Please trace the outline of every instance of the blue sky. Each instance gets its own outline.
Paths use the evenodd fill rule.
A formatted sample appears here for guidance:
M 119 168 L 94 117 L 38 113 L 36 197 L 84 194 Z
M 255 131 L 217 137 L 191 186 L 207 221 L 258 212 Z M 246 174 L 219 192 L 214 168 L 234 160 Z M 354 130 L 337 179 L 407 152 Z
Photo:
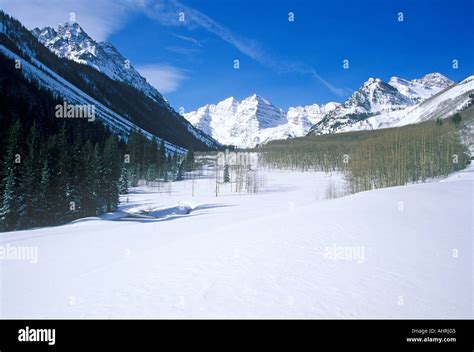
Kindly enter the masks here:
M 78 23 L 94 38 L 111 41 L 151 82 L 155 82 L 175 108 L 184 107 L 186 112 L 208 103 L 215 103 L 230 96 L 242 99 L 256 92 L 280 107 L 342 101 L 370 77 L 378 77 L 387 81 L 392 75 L 412 79 L 433 72 L 439 72 L 454 80 L 460 80 L 474 73 L 474 6 L 472 0 L 404 0 L 390 1 L 370 0 L 322 1 L 300 0 L 196 0 L 166 1 L 144 0 L 85 0 L 76 2 L 68 0 L 0 0 L 0 6 L 30 27 L 52 25 L 66 21 L 68 12 L 75 11 Z M 451 62 L 455 59 L 459 61 L 459 69 L 453 69 Z M 343 59 L 349 59 L 349 69 L 343 69 Z M 288 12 L 294 12 L 294 22 L 288 21 Z M 403 12 L 404 22 L 398 22 L 398 12 Z M 235 59 L 240 60 L 240 69 L 233 68 Z M 185 22 L 178 22 L 181 10 L 185 16 Z

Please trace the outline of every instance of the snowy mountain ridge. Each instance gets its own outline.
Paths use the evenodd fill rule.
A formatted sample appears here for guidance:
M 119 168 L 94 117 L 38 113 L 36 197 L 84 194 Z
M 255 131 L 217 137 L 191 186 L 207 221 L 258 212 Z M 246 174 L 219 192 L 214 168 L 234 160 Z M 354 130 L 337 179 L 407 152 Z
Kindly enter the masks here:
M 156 137 L 119 114 L 113 111 L 92 97 L 83 92 L 37 60 L 32 58 L 32 64 L 2 45 L 0 45 L 0 53 L 9 58 L 21 63 L 22 67 L 22 74 L 27 78 L 35 81 L 41 86 L 62 97 L 70 103 L 77 104 L 93 105 L 96 117 L 116 134 L 126 140 L 131 131 L 137 131 L 150 140 Z M 165 148 L 168 153 L 176 153 L 184 156 L 187 150 L 164 140 Z M 162 141 L 158 137 L 157 141 Z
M 455 113 L 464 109 L 474 103 L 474 76 L 471 76 L 458 83 L 454 84 L 424 100 L 417 104 L 411 105 L 403 109 L 383 111 L 373 115 L 365 119 L 347 124 L 341 124 L 334 129 L 334 132 L 341 132 L 378 129 L 381 128 L 398 127 L 406 125 L 419 123 L 425 121 L 447 118 Z M 316 125 L 311 133 L 320 134 L 327 132 L 320 126 Z
M 276 107 L 268 100 L 256 94 L 239 101 L 233 97 L 228 98 L 216 104 L 208 104 L 192 112 L 183 115 L 193 125 L 224 145 L 233 145 L 240 148 L 251 148 L 271 140 L 305 136 L 312 126 L 316 123 L 328 112 L 338 107 L 338 103 L 329 103 L 325 105 L 316 104 L 302 107 L 293 107 L 286 111 Z
M 67 22 L 59 25 L 57 29 L 50 27 L 36 28 L 31 32 L 39 41 L 55 54 L 60 57 L 69 59 L 79 63 L 88 65 L 105 74 L 114 80 L 125 82 L 134 87 L 157 102 L 162 104 L 166 104 L 166 102 L 161 94 L 142 77 L 133 67 L 118 51 L 110 42 L 96 42 L 84 31 L 78 23 Z
M 370 78 L 342 104 L 324 117 L 322 120 L 313 126 L 310 132 L 312 134 L 321 134 L 355 130 L 350 127 L 361 124 L 373 116 L 383 116 L 392 114 L 398 111 L 403 111 L 419 104 L 448 88 L 453 86 L 454 82 L 439 73 L 430 73 L 420 78 L 412 80 L 407 80 L 402 78 L 392 77 L 387 84 L 380 79 Z M 412 123 L 421 122 L 421 121 L 410 122 Z
M 220 144 L 193 126 L 173 109 L 159 91 L 150 84 L 133 67 L 110 42 L 96 42 L 84 31 L 78 23 L 68 22 L 59 25 L 57 29 L 51 27 L 35 28 L 31 32 L 36 39 L 54 54 L 60 58 L 64 58 L 91 67 L 107 76 L 113 80 L 125 83 L 142 93 L 147 97 L 151 99 L 159 106 L 166 110 L 168 115 L 173 115 L 176 120 L 195 138 L 209 147 L 214 148 Z
M 119 78 L 114 79 L 90 64 L 78 63 L 79 58 L 98 58 L 92 54 L 97 53 L 96 43 L 76 24 L 61 25 L 58 29 L 32 30 L 25 28 L 19 21 L 0 10 L 0 55 L 10 60 L 16 60 L 21 67 L 22 76 L 35 83 L 30 89 L 46 88 L 58 98 L 63 100 L 69 104 L 94 105 L 97 119 L 108 127 L 121 138 L 126 139 L 131 131 L 139 131 L 150 139 L 164 140 L 168 152 L 182 154 L 189 148 L 198 149 L 216 149 L 220 144 L 193 126 L 173 109 L 169 105 L 159 92 L 150 86 L 152 96 L 145 94 L 131 83 Z M 46 46 L 37 38 L 41 35 L 43 41 L 55 35 L 65 41 L 73 40 L 83 46 L 61 46 L 65 52 L 72 53 L 72 48 L 81 48 L 81 52 L 75 61 L 71 56 L 67 57 L 57 53 Z M 117 65 L 117 74 L 126 72 L 122 62 L 123 56 L 116 52 L 118 59 L 110 62 L 102 58 L 101 62 L 111 66 Z M 147 81 L 131 68 L 128 73 L 135 75 L 142 83 Z M 110 53 L 112 46 L 104 44 L 101 48 Z
M 421 78 L 409 81 L 402 78 L 392 77 L 388 83 L 390 85 L 394 87 L 402 94 L 406 96 L 411 100 L 415 102 L 418 102 L 424 99 L 426 99 L 435 94 L 441 90 L 446 88 L 455 83 L 446 77 L 438 73 L 432 73 L 428 74 Z

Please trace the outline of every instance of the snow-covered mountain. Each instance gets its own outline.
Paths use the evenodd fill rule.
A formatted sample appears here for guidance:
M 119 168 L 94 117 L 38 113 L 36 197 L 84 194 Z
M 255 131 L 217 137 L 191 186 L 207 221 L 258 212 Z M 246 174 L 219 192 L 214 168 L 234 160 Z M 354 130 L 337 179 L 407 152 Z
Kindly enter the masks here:
M 396 77 L 392 77 L 388 83 L 390 85 L 398 90 L 402 94 L 407 97 L 413 102 L 419 102 L 430 97 L 453 84 L 454 82 L 439 73 L 430 73 L 421 78 L 412 80 L 411 81 Z
M 292 127 L 291 130 L 295 132 L 293 135 L 294 137 L 306 135 L 312 126 L 317 123 L 328 113 L 332 111 L 337 108 L 340 104 L 334 102 L 330 102 L 322 105 L 315 104 L 302 107 L 300 106 L 294 107 L 290 107 L 287 112 L 286 117 L 287 115 L 288 124 Z
M 192 124 L 223 144 L 232 145 L 243 148 L 248 148 L 273 140 L 304 136 L 308 134 L 320 134 L 368 128 L 372 116 L 391 116 L 400 115 L 407 116 L 408 111 L 450 87 L 455 83 L 439 73 L 432 73 L 411 81 L 393 76 L 388 83 L 376 78 L 370 78 L 342 104 L 332 102 L 324 105 L 317 104 L 301 107 L 290 107 L 287 112 L 277 108 L 264 98 L 254 95 L 239 102 L 233 98 L 229 98 L 215 105 L 209 104 L 184 115 Z M 418 122 L 417 118 L 406 118 L 405 123 L 414 123 Z M 379 124 L 390 128 L 390 123 L 384 124 Z
M 394 77 L 390 80 L 404 96 L 410 99 L 409 104 L 389 107 L 378 111 L 371 110 L 365 115 L 357 115 L 345 114 L 340 109 L 336 109 L 313 127 L 310 134 L 319 134 L 395 127 L 422 122 L 427 120 L 442 119 L 448 117 L 472 104 L 472 95 L 474 91 L 473 75 L 456 84 L 440 74 L 431 74 L 419 79 L 408 81 Z
M 338 103 L 330 103 L 320 106 L 316 104 L 304 107 L 293 107 L 286 111 L 276 107 L 268 100 L 255 94 L 245 99 L 239 101 L 232 97 L 226 99 L 216 104 L 208 104 L 192 112 L 184 114 L 185 118 L 195 126 L 221 143 L 227 145 L 233 145 L 240 148 L 250 148 L 272 140 L 303 136 L 307 134 L 311 127 L 316 123 L 327 113 L 337 107 Z
M 165 103 L 161 94 L 152 86 L 137 72 L 126 58 L 124 58 L 112 44 L 108 42 L 96 42 L 84 31 L 78 23 L 68 22 L 59 25 L 57 29 L 50 27 L 36 28 L 31 32 L 39 41 L 59 57 L 69 59 L 79 63 L 88 65 L 107 75 L 114 80 L 122 81 L 136 88 L 159 103 Z
M 52 70 L 34 59 L 32 64 L 4 46 L 0 44 L 0 54 L 8 58 L 21 63 L 23 75 L 30 80 L 34 81 L 41 87 L 49 90 L 71 104 L 87 105 L 88 104 L 94 106 L 95 117 L 111 129 L 116 134 L 121 137 L 126 139 L 131 131 L 137 131 L 149 139 L 153 139 L 155 136 L 146 130 L 141 128 L 137 125 L 123 116 L 115 112 L 91 96 L 77 88 Z M 186 149 L 165 141 L 165 145 L 167 152 L 182 154 L 186 154 Z
M 337 132 L 343 130 L 349 130 L 351 126 L 367 119 L 372 116 L 379 115 L 386 115 L 396 111 L 402 110 L 420 103 L 450 86 L 455 83 L 439 73 L 431 73 L 421 78 L 412 80 L 411 81 L 393 76 L 387 84 L 380 79 L 376 78 L 370 78 L 342 104 L 327 115 L 311 129 L 311 133 L 320 134 Z
M 30 89 L 46 88 L 57 98 L 71 104 L 94 106 L 97 119 L 125 140 L 132 131 L 138 131 L 150 139 L 157 138 L 159 143 L 163 138 L 168 152 L 186 153 L 186 149 L 204 150 L 218 148 L 220 144 L 195 127 L 170 107 L 158 91 L 147 83 L 132 67 L 128 69 L 123 57 L 111 44 L 94 42 L 77 24 L 60 25 L 57 31 L 51 28 L 29 31 L 20 22 L 0 10 L 0 55 L 10 60 L 15 60 L 22 66 L 21 74 L 34 84 Z
M 337 127 L 334 132 L 339 132 L 363 130 L 369 130 L 382 128 L 397 127 L 421 122 L 429 120 L 443 119 L 453 115 L 453 114 L 466 108 L 474 103 L 474 76 L 471 76 L 458 83 L 450 85 L 449 87 L 416 104 L 411 105 L 403 109 L 380 112 L 371 116 L 366 119 Z M 317 129 L 315 134 L 321 133 Z M 314 127 L 318 128 L 318 124 Z

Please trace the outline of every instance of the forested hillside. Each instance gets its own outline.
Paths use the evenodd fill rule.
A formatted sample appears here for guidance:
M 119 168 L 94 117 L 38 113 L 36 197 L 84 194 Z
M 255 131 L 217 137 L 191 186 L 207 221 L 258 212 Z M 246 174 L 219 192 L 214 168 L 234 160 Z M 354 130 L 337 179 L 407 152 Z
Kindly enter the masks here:
M 116 209 L 119 199 L 119 192 L 125 193 L 130 185 L 136 184 L 140 178 L 148 181 L 167 180 L 176 180 L 192 164 L 185 159 L 165 153 L 164 146 L 152 141 L 137 133 L 132 133 L 127 144 L 119 139 L 98 121 L 90 122 L 85 119 L 55 119 L 55 106 L 64 103 L 48 91 L 25 79 L 19 70 L 15 69 L 15 62 L 0 55 L 0 150 L 1 159 L 0 166 L 0 231 L 6 231 L 41 226 L 55 225 L 83 217 L 96 215 Z
M 128 84 L 110 79 L 109 77 L 91 67 L 66 59 L 59 58 L 40 43 L 22 24 L 0 10 L 0 44 L 7 48 L 29 62 L 37 60 L 82 91 L 119 114 L 156 136 L 186 149 L 205 150 L 216 147 L 216 142 L 200 131 L 195 129 L 189 122 L 169 107 L 168 103 L 163 100 L 158 103 Z

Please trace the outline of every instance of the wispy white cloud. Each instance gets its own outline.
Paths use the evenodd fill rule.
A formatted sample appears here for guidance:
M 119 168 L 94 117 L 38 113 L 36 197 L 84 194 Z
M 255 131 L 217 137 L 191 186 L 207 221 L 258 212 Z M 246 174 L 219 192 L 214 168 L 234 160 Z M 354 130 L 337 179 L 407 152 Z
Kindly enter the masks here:
M 197 54 L 201 51 L 200 49 L 183 47 L 179 46 L 169 46 L 165 47 L 165 49 L 171 52 L 172 52 L 188 56 L 196 55 Z
M 54 26 L 68 21 L 71 12 L 75 13 L 77 21 L 85 31 L 95 39 L 99 41 L 105 40 L 110 34 L 121 28 L 135 8 L 143 8 L 144 4 L 144 0 L 83 0 L 79 1 L 75 0 L 0 0 L 0 8 L 19 20 L 28 28 L 32 29 L 36 27 Z
M 203 49 L 203 45 L 200 41 L 193 37 L 187 36 L 171 33 L 171 35 L 183 41 L 182 45 L 175 45 L 167 46 L 165 49 L 169 51 L 187 56 L 193 56 L 199 53 Z
M 170 93 L 176 91 L 179 87 L 183 80 L 187 78 L 186 72 L 180 69 L 170 65 L 150 64 L 152 65 L 144 65 L 136 67 L 137 71 L 144 77 L 146 78 L 148 82 L 164 94 Z
M 197 46 L 202 48 L 203 46 L 200 41 L 192 37 L 175 34 L 171 34 L 175 37 L 188 42 L 195 44 Z
M 328 89 L 334 94 L 338 96 L 344 96 L 353 92 L 353 89 L 345 88 L 341 88 L 337 87 L 329 82 L 319 75 L 317 71 L 310 65 L 303 63 L 291 62 L 291 63 L 279 61 L 281 62 L 272 62 L 271 65 L 277 71 L 283 73 L 296 73 L 311 76 L 320 82 Z
M 240 38 L 230 30 L 215 21 L 199 11 L 185 5 L 176 0 L 163 0 L 159 1 L 153 0 L 145 0 L 142 4 L 142 8 L 147 15 L 161 24 L 167 26 L 185 26 L 191 29 L 196 28 L 203 28 L 233 46 L 246 55 L 257 61 L 265 61 L 264 53 L 258 46 L 257 42 L 249 39 Z M 184 21 L 180 22 L 180 13 L 184 14 Z

